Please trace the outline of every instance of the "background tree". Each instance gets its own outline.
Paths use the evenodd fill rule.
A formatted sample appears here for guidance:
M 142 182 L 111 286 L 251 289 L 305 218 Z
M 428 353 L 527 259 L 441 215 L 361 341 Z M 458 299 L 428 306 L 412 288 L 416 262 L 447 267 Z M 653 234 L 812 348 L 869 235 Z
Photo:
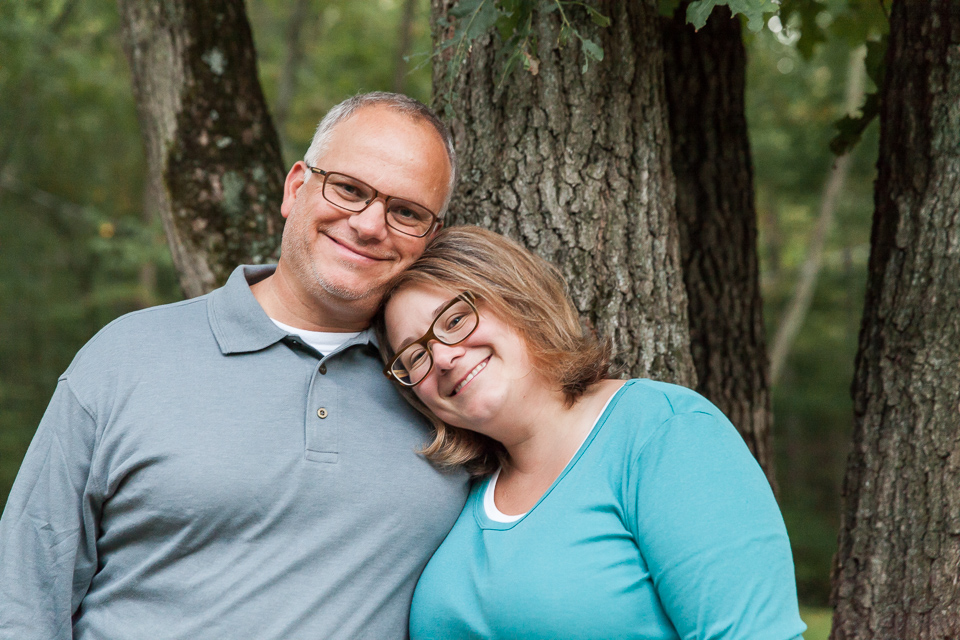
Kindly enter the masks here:
M 254 47 L 242 0 L 217 0 L 200 4 L 182 0 L 159 4 L 120 0 L 121 32 L 130 67 L 148 166 L 148 198 L 155 202 L 164 226 L 183 291 L 189 297 L 200 295 L 223 283 L 235 264 L 268 262 L 276 258 L 281 227 L 275 215 L 281 200 L 284 171 L 279 142 L 259 84 Z
M 960 587 L 957 580 L 960 552 L 960 258 L 960 7 L 950 0 L 932 0 L 928 3 L 894 2 L 891 9 L 887 72 L 882 90 L 880 154 L 866 301 L 853 389 L 855 404 L 854 444 L 848 463 L 833 593 L 836 609 L 831 639 L 906 638 L 916 640 L 960 638 Z
M 511 236 L 560 268 L 583 319 L 594 330 L 613 339 L 616 362 L 630 373 L 695 386 L 695 373 L 689 350 L 689 330 L 675 210 L 675 186 L 669 158 L 669 143 L 657 0 L 600 3 L 596 8 L 616 26 L 606 29 L 572 13 L 588 11 L 574 2 L 553 11 L 538 10 L 534 3 L 513 3 L 518 32 L 529 45 L 523 53 L 530 73 L 507 74 L 516 55 L 490 32 L 497 15 L 492 2 L 461 2 L 452 11 L 478 36 L 466 53 L 448 19 L 453 3 L 448 0 L 432 0 L 436 45 L 445 48 L 444 63 L 434 65 L 434 82 L 446 110 L 461 162 L 461 179 L 451 207 L 452 222 L 477 224 Z M 561 44 L 575 37 L 570 20 L 578 20 L 577 30 L 603 50 L 604 62 L 591 61 L 586 50 Z
M 746 56 L 739 22 L 725 6 L 713 12 L 705 26 L 698 31 L 685 20 L 689 3 L 684 2 L 663 23 L 664 70 L 669 117 L 672 166 L 677 183 L 676 203 L 684 279 L 689 300 L 690 341 L 698 382 L 697 390 L 716 404 L 732 420 L 764 470 L 772 486 L 776 487 L 771 432 L 772 422 L 757 248 L 757 222 L 754 201 L 753 174 L 745 111 Z

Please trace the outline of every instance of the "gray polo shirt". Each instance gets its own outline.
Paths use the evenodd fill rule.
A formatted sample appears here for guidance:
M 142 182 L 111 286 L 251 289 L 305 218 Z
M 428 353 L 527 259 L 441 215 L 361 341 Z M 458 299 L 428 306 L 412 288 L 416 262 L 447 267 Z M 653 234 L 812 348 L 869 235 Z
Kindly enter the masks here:
M 129 314 L 104 327 L 80 352 L 62 377 L 25 459 L 0 520 L 0 639 L 65 638 L 296 639 L 300 638 L 406 638 L 409 602 L 420 572 L 457 517 L 468 491 L 465 474 L 440 474 L 414 451 L 430 438 L 427 423 L 402 400 L 385 377 L 369 330 L 325 357 L 270 322 L 247 285 L 272 273 L 272 267 L 241 267 L 224 287 L 204 297 Z

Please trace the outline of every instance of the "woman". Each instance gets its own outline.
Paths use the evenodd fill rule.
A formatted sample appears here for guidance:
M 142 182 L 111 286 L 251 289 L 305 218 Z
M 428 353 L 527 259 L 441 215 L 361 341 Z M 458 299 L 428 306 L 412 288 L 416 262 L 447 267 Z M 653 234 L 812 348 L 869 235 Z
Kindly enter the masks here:
M 440 466 L 466 466 L 478 479 L 459 519 L 424 571 L 414 596 L 410 626 L 412 640 L 480 638 L 643 638 L 647 639 L 704 638 L 783 640 L 796 637 L 805 629 L 798 613 L 792 561 L 786 531 L 766 479 L 734 428 L 713 405 L 689 389 L 647 380 L 622 381 L 608 377 L 609 348 L 583 332 L 558 271 L 512 241 L 478 227 L 456 227 L 441 232 L 418 261 L 390 287 L 377 323 L 389 375 L 399 384 L 410 401 L 434 421 L 438 433 L 423 453 Z

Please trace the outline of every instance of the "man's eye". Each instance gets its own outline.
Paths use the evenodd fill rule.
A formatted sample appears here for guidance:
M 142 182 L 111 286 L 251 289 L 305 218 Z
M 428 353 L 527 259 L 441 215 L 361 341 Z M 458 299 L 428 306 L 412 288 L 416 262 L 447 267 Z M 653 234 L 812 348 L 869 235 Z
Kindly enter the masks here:
M 342 183 L 336 183 L 332 185 L 338 195 L 345 198 L 356 200 L 365 199 L 365 190 L 354 184 L 340 182 Z
M 421 223 L 429 220 L 430 216 L 423 212 L 413 208 L 401 206 L 397 206 L 390 209 L 390 213 L 394 219 L 399 222 L 408 224 L 415 223 Z

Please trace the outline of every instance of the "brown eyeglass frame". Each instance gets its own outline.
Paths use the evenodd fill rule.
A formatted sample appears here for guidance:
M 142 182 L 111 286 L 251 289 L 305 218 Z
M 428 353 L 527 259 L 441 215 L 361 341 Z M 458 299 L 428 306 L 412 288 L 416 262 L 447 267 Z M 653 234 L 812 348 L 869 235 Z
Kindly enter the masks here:
M 425 237 L 435 230 L 442 226 L 442 222 L 437 215 L 424 206 L 409 199 L 386 195 L 365 182 L 342 172 L 326 171 L 310 165 L 305 162 L 305 165 L 311 172 L 323 176 L 323 183 L 321 187 L 321 194 L 326 201 L 339 208 L 354 213 L 360 213 L 373 204 L 376 200 L 382 200 L 384 204 L 384 222 L 389 228 L 408 236 L 420 238 Z M 355 210 L 345 207 L 330 200 L 326 195 L 327 177 L 332 174 L 341 175 L 373 191 L 373 197 L 366 201 L 361 208 Z M 387 212 L 390 200 L 395 200 L 412 204 L 422 209 L 430 215 L 432 220 L 426 231 L 421 234 L 411 233 L 391 224 Z
M 475 303 L 475 297 L 470 291 L 464 291 L 452 299 L 439 311 L 425 334 L 418 339 L 406 345 L 390 359 L 383 370 L 384 375 L 405 387 L 412 388 L 423 382 L 432 370 L 434 365 L 434 360 L 432 350 L 429 344 L 432 339 L 447 346 L 451 346 L 461 343 L 472 335 L 480 324 L 480 315 Z M 455 342 L 450 343 L 445 341 L 435 334 L 434 330 L 436 323 L 452 306 L 461 301 L 466 302 L 476 315 L 477 323 L 467 334 Z M 416 345 L 422 345 L 431 359 L 431 364 L 422 378 L 415 383 L 406 383 L 393 373 L 393 367 L 404 351 Z

